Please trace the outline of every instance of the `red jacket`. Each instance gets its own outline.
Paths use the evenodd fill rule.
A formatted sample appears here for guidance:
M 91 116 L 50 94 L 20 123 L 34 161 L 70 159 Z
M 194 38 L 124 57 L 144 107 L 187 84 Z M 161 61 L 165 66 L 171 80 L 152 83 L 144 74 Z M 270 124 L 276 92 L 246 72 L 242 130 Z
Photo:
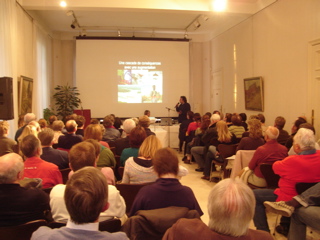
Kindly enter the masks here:
M 33 178 L 41 178 L 42 180 L 43 188 L 47 188 L 52 187 L 58 184 L 62 184 L 63 182 L 61 173 L 57 166 L 57 165 L 47 162 L 38 157 L 32 157 L 26 159 L 24 165 L 25 165 L 24 172 L 24 177 Z

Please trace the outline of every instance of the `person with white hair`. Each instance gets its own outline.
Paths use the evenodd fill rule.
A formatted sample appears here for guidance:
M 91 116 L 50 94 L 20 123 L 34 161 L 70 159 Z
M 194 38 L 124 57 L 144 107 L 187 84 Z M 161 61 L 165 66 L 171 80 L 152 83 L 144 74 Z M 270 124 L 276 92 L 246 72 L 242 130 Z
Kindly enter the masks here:
M 265 132 L 264 138 L 266 142 L 265 144 L 257 148 L 252 158 L 249 163 L 248 167 L 245 167 L 242 172 L 240 178 L 245 182 L 247 182 L 257 187 L 266 187 L 267 184 L 260 170 L 260 165 L 263 163 L 273 163 L 277 161 L 282 160 L 288 156 L 287 149 L 286 147 L 282 145 L 277 142 L 277 138 L 279 134 L 279 130 L 275 127 L 269 126 Z
M 271 240 L 274 238 L 268 233 L 257 230 L 249 229 L 250 222 L 253 218 L 254 212 L 255 199 L 251 189 L 240 180 L 238 179 L 232 179 L 228 178 L 221 181 L 214 186 L 211 191 L 208 198 L 208 206 L 209 222 L 208 226 L 199 219 L 188 219 L 184 218 L 177 221 L 164 235 L 163 240 L 176 240 L 191 239 L 195 240 L 210 239 L 233 240 L 237 239 L 246 240 L 256 239 L 263 240 Z
M 34 113 L 27 113 L 26 115 L 25 113 L 24 120 L 25 125 L 20 128 L 16 131 L 15 137 L 15 141 L 18 142 L 18 139 L 24 129 L 31 121 L 35 121 L 36 119 L 36 117 Z
M 122 138 L 118 138 L 115 142 L 115 151 L 116 155 L 121 156 L 122 151 L 126 148 L 130 148 L 129 137 L 131 130 L 136 127 L 136 124 L 134 120 L 132 119 L 126 119 L 123 123 L 122 125 L 124 132 L 126 135 L 126 137 Z
M 320 151 L 315 150 L 315 137 L 312 130 L 304 128 L 300 128 L 294 137 L 293 149 L 298 155 L 291 155 L 281 161 L 276 161 L 273 165 L 273 171 L 280 176 L 279 184 L 279 188 L 274 190 L 270 189 L 255 189 L 254 192 L 256 199 L 256 206 L 255 210 L 254 223 L 257 229 L 270 232 L 267 220 L 264 203 L 266 201 L 274 202 L 275 201 L 288 201 L 298 194 L 295 187 L 298 182 L 320 182 Z M 290 226 L 280 223 L 281 228 L 283 233 L 286 234 Z M 290 219 L 287 219 L 288 224 Z M 285 217 L 281 218 L 284 220 Z

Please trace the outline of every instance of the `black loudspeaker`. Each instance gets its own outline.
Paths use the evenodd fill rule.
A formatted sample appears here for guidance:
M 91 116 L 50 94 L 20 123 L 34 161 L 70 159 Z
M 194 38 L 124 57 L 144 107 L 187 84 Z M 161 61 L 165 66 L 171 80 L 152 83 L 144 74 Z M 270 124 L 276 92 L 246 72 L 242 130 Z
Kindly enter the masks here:
M 9 120 L 14 119 L 13 102 L 13 87 L 12 78 L 8 77 L 1 77 L 0 80 L 0 119 L 3 120 Z

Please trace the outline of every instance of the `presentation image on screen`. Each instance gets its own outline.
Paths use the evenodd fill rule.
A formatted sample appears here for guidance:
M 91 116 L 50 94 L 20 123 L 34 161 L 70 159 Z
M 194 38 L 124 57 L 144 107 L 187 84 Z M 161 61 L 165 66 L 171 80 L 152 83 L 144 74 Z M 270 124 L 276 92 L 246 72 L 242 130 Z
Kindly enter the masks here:
M 118 40 L 102 39 L 77 39 L 76 44 L 76 76 L 75 83 L 79 90 L 83 109 L 90 109 L 92 118 L 100 118 L 112 113 L 119 117 L 135 117 L 143 115 L 144 111 L 147 109 L 151 111 L 151 116 L 166 116 L 177 117 L 178 115 L 174 108 L 181 96 L 189 97 L 189 43 L 181 41 Z M 168 107 L 172 110 L 168 114 Z
M 124 69 L 118 70 L 118 103 L 162 103 L 162 83 L 163 83 L 161 71 L 147 70 L 136 70 L 136 68 L 145 68 L 140 64 L 145 64 L 140 62 L 120 62 L 125 64 Z M 161 63 L 148 63 L 150 66 L 155 64 L 161 66 Z

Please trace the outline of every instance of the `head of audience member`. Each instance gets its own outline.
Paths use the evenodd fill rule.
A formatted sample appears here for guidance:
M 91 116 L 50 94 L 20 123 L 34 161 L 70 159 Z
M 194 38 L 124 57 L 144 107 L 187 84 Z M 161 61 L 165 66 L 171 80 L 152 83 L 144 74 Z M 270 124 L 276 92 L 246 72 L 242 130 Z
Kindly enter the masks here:
M 150 124 L 150 121 L 149 116 L 148 118 L 146 115 L 139 117 L 139 124 L 137 124 L 145 128 L 149 128 Z
M 227 123 L 231 123 L 232 114 L 230 113 L 226 113 L 225 116 L 225 120 Z
M 180 103 L 182 104 L 187 103 L 187 98 L 184 96 L 180 96 Z
M 24 114 L 20 114 L 18 118 L 18 128 L 20 128 L 24 126 L 25 125 L 24 118 L 25 115 Z
M 159 178 L 177 178 L 179 169 L 179 162 L 177 152 L 172 149 L 168 147 L 166 148 L 162 148 L 156 151 L 156 152 L 153 159 L 153 163 L 154 171 L 155 171 Z
M 261 137 L 262 137 L 262 129 L 260 120 L 256 119 L 252 119 L 248 120 L 248 127 L 249 137 L 257 139 Z
M 77 124 L 77 128 L 79 129 L 83 129 L 84 127 L 84 125 L 86 121 L 85 117 L 81 115 L 77 115 L 76 119 L 75 120 Z
M 81 224 L 97 222 L 99 217 L 100 213 L 108 208 L 108 185 L 105 176 L 101 172 L 101 171 L 93 167 L 84 167 L 73 174 L 66 184 L 64 198 L 68 212 L 72 221 L 77 224 Z
M 280 130 L 282 130 L 284 128 L 286 121 L 284 117 L 280 116 L 279 116 L 277 117 L 276 118 L 274 124 L 274 126 L 278 128 Z
M 122 124 L 122 122 L 120 118 L 119 117 L 115 117 L 114 124 L 113 126 L 117 129 L 121 129 L 120 128 Z
M 150 113 L 151 115 L 150 110 L 145 110 L 144 113 L 144 115 L 148 116 L 149 117 L 150 117 Z
M 7 136 L 9 132 L 9 127 L 10 127 L 8 122 L 6 121 L 0 121 L 0 136 Z
M 298 118 L 294 123 L 291 130 L 292 134 L 295 134 L 299 129 L 301 124 L 308 122 L 304 119 L 306 118 L 299 117 Z
M 216 110 L 215 111 L 214 109 L 213 114 L 217 114 L 221 116 L 221 115 L 220 111 Z
M 233 114 L 231 118 L 231 121 L 233 125 L 238 126 L 242 126 L 242 122 L 241 117 L 237 114 Z
M 90 124 L 100 124 L 100 121 L 98 119 L 94 118 L 90 120 Z
M 218 141 L 227 143 L 232 141 L 231 140 L 232 135 L 229 130 L 228 127 L 227 123 L 224 121 L 218 121 L 216 125 L 216 127 L 218 135 Z
M 246 113 L 241 113 L 238 115 L 240 115 L 242 122 L 246 122 L 247 121 L 247 117 Z
M 50 128 L 51 127 L 52 127 L 53 122 L 58 120 L 57 116 L 53 115 L 51 115 L 48 120 Z
M 15 153 L 9 153 L 0 157 L 0 184 L 7 184 L 18 183 L 21 178 L 22 180 L 24 168 L 24 164 L 22 159 L 21 156 Z
M 52 125 L 52 130 L 59 132 L 63 132 L 61 131 L 63 130 L 65 126 L 64 122 L 60 120 L 57 120 L 53 122 Z
M 209 118 L 210 119 L 212 115 L 210 112 L 206 112 L 205 115 L 207 115 Z
M 84 136 L 83 140 L 90 139 L 94 139 L 98 141 L 101 141 L 102 137 L 102 129 L 100 125 L 98 124 L 89 124 L 84 131 Z
M 94 145 L 92 143 L 85 141 L 83 141 L 72 146 L 69 153 L 69 158 L 70 168 L 75 172 L 82 168 L 87 166 L 91 166 L 95 167 L 96 165 L 96 153 Z
M 54 133 L 54 131 L 53 130 L 49 128 L 46 128 L 42 130 L 38 135 L 39 140 L 40 140 L 42 148 L 43 147 L 51 147 L 53 143 Z
M 130 118 L 136 123 L 136 127 L 139 123 L 139 119 L 135 117 L 132 117 L 134 118 Z
M 21 134 L 18 139 L 19 144 L 20 143 L 24 137 L 25 137 L 31 134 L 32 135 L 36 136 L 37 138 L 38 133 L 36 127 L 32 125 L 27 125 L 23 130 Z
M 144 128 L 140 126 L 138 126 L 132 129 L 130 134 L 129 137 L 130 146 L 133 148 L 140 148 L 141 145 L 145 139 L 147 137 L 146 132 Z
M 220 121 L 221 117 L 220 119 L 220 115 L 216 114 L 213 114 L 210 119 L 211 123 L 211 125 L 219 121 Z
M 150 135 L 144 140 L 139 149 L 139 151 L 138 156 L 146 159 L 151 160 L 154 158 L 155 152 L 161 148 L 162 148 L 162 146 L 160 140 L 154 135 Z
M 77 118 L 77 114 L 73 113 L 75 114 L 71 114 L 65 117 L 65 122 L 69 121 L 70 120 L 76 120 Z
M 105 128 L 109 128 L 113 126 L 114 122 L 114 118 L 110 115 L 107 115 L 103 120 L 103 125 Z
M 40 157 L 41 154 L 42 156 L 42 151 L 41 144 L 38 138 L 34 135 L 33 134 L 29 134 L 22 139 L 20 145 L 20 149 L 24 156 L 28 157 L 26 158 L 36 157 Z
M 260 113 L 257 115 L 261 123 L 264 125 L 265 121 L 265 116 L 262 114 Z
M 300 128 L 295 135 L 293 139 L 294 140 L 293 147 L 294 151 L 298 154 L 304 151 L 311 150 L 315 149 L 315 137 L 313 131 L 309 129 L 304 128 Z
M 35 127 L 37 132 L 39 133 L 41 130 L 40 124 L 36 121 L 34 120 L 35 121 L 31 121 L 27 124 Z
M 66 123 L 65 128 L 68 134 L 72 134 L 76 132 L 77 130 L 77 124 L 75 120 L 68 120 Z
M 246 235 L 251 221 L 254 215 L 255 203 L 255 198 L 253 193 L 251 189 L 243 182 L 239 179 L 232 179 L 228 178 L 221 181 L 214 186 L 211 191 L 208 198 L 208 205 L 209 222 L 208 227 L 218 233 L 225 235 L 234 237 L 238 237 Z
M 38 122 L 40 126 L 41 130 L 47 127 L 47 121 L 44 119 L 39 119 Z
M 36 117 L 34 113 L 29 113 L 25 114 L 24 118 L 24 122 L 27 124 L 28 124 L 32 121 L 36 121 Z
M 188 111 L 187 114 L 187 119 L 188 119 L 192 120 L 194 116 L 194 115 L 193 111 Z
M 125 133 L 126 133 L 127 136 L 129 136 L 132 129 L 136 127 L 136 123 L 131 119 L 127 119 L 123 122 L 123 126 L 122 124 Z
M 278 138 L 279 134 L 279 129 L 275 127 L 271 126 L 270 126 L 266 129 L 265 133 L 264 138 L 266 142 L 273 140 L 276 140 Z
M 315 129 L 313 125 L 309 123 L 302 123 L 301 125 L 300 123 L 300 128 L 304 128 L 312 130 L 315 136 L 316 132 Z
M 203 114 L 202 119 L 200 126 L 200 129 L 203 134 L 208 128 L 210 124 L 210 119 L 208 115 L 204 115 Z
M 201 122 L 201 117 L 200 113 L 194 113 L 193 120 L 196 122 Z
M 260 121 L 261 124 L 260 117 L 259 119 L 258 115 L 250 115 L 249 120 L 254 119 L 256 119 Z

